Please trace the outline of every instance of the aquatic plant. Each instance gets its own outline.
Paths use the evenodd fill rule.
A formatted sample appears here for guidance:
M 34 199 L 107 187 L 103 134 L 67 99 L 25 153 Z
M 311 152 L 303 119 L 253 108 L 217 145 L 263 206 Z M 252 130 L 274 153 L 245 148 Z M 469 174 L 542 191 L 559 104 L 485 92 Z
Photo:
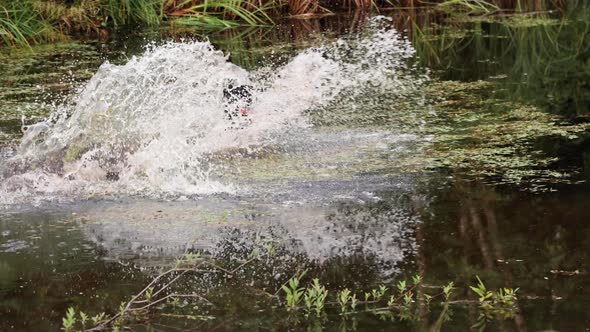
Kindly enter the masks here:
M 62 324 L 64 331 L 68 332 L 73 330 L 76 319 L 76 312 L 74 308 L 73 307 L 69 307 L 66 313 L 66 318 L 65 316 L 62 320 Z
M 433 299 L 442 298 L 440 302 L 445 308 L 441 314 L 446 320 L 450 314 L 449 305 L 460 304 L 476 304 L 480 307 L 482 316 L 489 320 L 496 317 L 511 318 L 518 309 L 515 305 L 517 289 L 501 288 L 494 292 L 488 291 L 482 281 L 477 277 L 478 282 L 477 286 L 470 286 L 475 292 L 482 295 L 477 301 L 465 300 L 451 300 L 454 288 L 454 282 L 450 282 L 445 285 L 436 287 L 431 285 L 424 288 L 421 282 L 415 283 L 409 288 L 407 281 L 401 280 L 395 283 L 396 293 L 388 293 L 388 286 L 382 285 L 365 294 L 365 300 L 360 302 L 365 304 L 365 312 L 373 313 L 381 317 L 408 319 L 417 319 L 418 314 L 413 311 L 419 309 L 418 293 L 426 300 L 422 304 L 428 310 L 432 303 Z M 290 292 L 286 292 L 285 307 L 289 312 L 296 312 L 301 308 L 293 302 L 292 290 L 296 289 L 304 293 L 304 304 L 305 312 L 309 314 L 314 308 L 317 318 L 324 312 L 324 307 L 339 306 L 339 315 L 348 315 L 356 313 L 356 307 L 359 302 L 353 292 L 347 288 L 336 293 L 335 302 L 326 301 L 328 292 L 320 283 L 318 278 L 314 278 L 312 284 L 304 289 L 299 287 L 300 280 L 292 277 L 287 284 L 291 284 L 288 288 Z M 424 290 L 437 288 L 442 291 L 438 294 L 428 294 Z M 422 276 L 413 276 L 414 280 L 422 280 Z M 349 302 L 352 311 L 348 311 Z
M 312 308 L 314 309 L 317 317 L 319 317 L 323 311 L 328 292 L 325 287 L 321 285 L 318 278 L 313 278 L 312 285 L 305 290 L 304 301 L 307 311 L 311 312 Z M 287 299 L 288 308 L 292 311 L 293 307 L 289 305 L 289 300 Z M 289 284 L 292 282 L 290 280 Z
M 371 290 L 371 294 L 373 301 L 377 301 L 376 302 L 380 301 L 385 294 L 388 289 L 389 288 L 384 285 L 380 285 L 379 287 Z
M 51 40 L 40 35 L 48 35 L 54 38 L 76 32 L 91 32 L 101 36 L 106 34 L 105 28 L 133 24 L 152 26 L 168 21 L 176 24 L 208 29 L 223 29 L 243 25 L 256 26 L 273 24 L 271 17 L 287 13 L 292 16 L 305 16 L 330 13 L 330 9 L 347 8 L 357 8 L 364 11 L 392 6 L 411 8 L 429 6 L 439 12 L 455 15 L 489 15 L 509 9 L 515 12 L 529 10 L 541 10 L 550 6 L 566 6 L 560 1 L 535 1 L 531 3 L 519 1 L 471 0 L 444 0 L 428 2 L 419 2 L 403 0 L 347 0 L 343 1 L 327 0 L 290 0 L 286 1 L 270 0 L 235 0 L 231 1 L 177 0 L 100 0 L 74 1 L 56 0 L 52 1 L 34 0 L 13 1 L 1 0 L 0 5 L 0 36 L 4 45 L 25 46 L 30 42 Z
M 478 295 L 480 313 L 475 326 L 481 330 L 483 330 L 488 322 L 499 316 L 505 319 L 514 317 L 515 313 L 518 309 L 516 305 L 517 299 L 516 295 L 518 288 L 514 289 L 510 288 L 500 288 L 495 292 L 488 290 L 479 276 L 476 276 L 477 282 L 477 286 L 470 286 L 471 290 Z
M 351 291 L 347 288 L 345 288 L 345 289 L 337 293 L 337 300 L 340 305 L 341 309 L 341 314 L 345 314 L 347 312 L 348 302 L 352 300 L 354 296 L 355 295 L 351 296 Z
M 13 46 L 28 46 L 30 42 L 34 43 L 64 38 L 68 34 L 78 32 L 93 33 L 97 35 L 105 35 L 105 28 L 111 26 L 115 27 L 130 24 L 140 24 L 150 26 L 157 25 L 165 21 L 173 21 L 178 24 L 193 25 L 208 29 L 233 27 L 241 25 L 260 25 L 273 23 L 268 14 L 275 8 L 275 2 L 267 1 L 261 5 L 251 0 L 223 1 L 126 0 L 92 0 L 79 2 L 31 0 L 15 1 L 0 0 L 0 37 L 2 44 Z
M 443 291 L 445 302 L 448 302 L 452 294 L 454 288 L 454 284 L 453 282 L 449 282 L 447 285 L 443 286 Z
M 588 73 L 587 62 L 590 46 L 590 37 L 587 18 L 590 12 L 590 3 L 581 1 L 568 1 L 561 4 L 562 19 L 543 10 L 551 8 L 545 1 L 546 7 L 535 7 L 538 12 L 534 15 L 517 15 L 497 17 L 492 15 L 458 18 L 441 22 L 423 22 L 413 19 L 409 27 L 411 39 L 421 62 L 430 68 L 445 71 L 444 79 L 476 80 L 496 76 L 499 72 L 506 75 L 503 79 L 496 79 L 497 90 L 507 99 L 538 103 L 549 111 L 571 117 L 586 117 L 590 98 L 586 84 Z M 520 8 L 525 9 L 528 5 L 523 2 Z
M 243 24 L 254 26 L 263 25 L 272 23 L 271 19 L 266 12 L 271 6 L 259 7 L 248 0 L 241 0 L 232 2 L 218 1 L 207 1 L 203 3 L 188 3 L 182 7 L 177 7 L 172 10 L 175 10 L 167 15 L 170 17 L 180 17 L 173 22 L 180 24 L 194 25 L 206 28 L 221 27 L 234 27 Z
M 373 297 L 361 302 L 354 295 L 363 289 L 352 290 L 347 288 L 337 292 L 331 298 L 329 289 L 321 283 L 320 278 L 312 278 L 306 287 L 302 286 L 307 272 L 297 273 L 280 286 L 275 294 L 271 294 L 262 289 L 255 289 L 251 282 L 240 277 L 245 267 L 261 258 L 254 258 L 244 262 L 234 269 L 229 270 L 209 257 L 202 257 L 191 265 L 177 266 L 157 275 L 139 292 L 128 301 L 124 302 L 110 315 L 99 313 L 91 318 L 84 312 L 69 308 L 63 320 L 64 331 L 83 331 L 122 330 L 137 323 L 144 324 L 157 317 L 162 317 L 206 321 L 215 318 L 201 313 L 217 301 L 226 301 L 222 298 L 216 298 L 209 289 L 206 294 L 198 287 L 194 287 L 195 276 L 208 276 L 220 274 L 238 283 L 238 287 L 244 291 L 249 288 L 255 290 L 247 297 L 257 301 L 259 312 L 272 311 L 296 321 L 301 318 L 311 321 L 322 322 L 334 313 L 340 316 L 343 322 L 357 314 L 371 314 L 382 319 L 405 320 L 423 320 L 423 313 L 430 311 L 430 306 L 439 305 L 443 308 L 435 325 L 439 325 L 450 318 L 451 313 L 450 306 L 467 304 L 479 308 L 484 324 L 491 319 L 503 319 L 511 317 L 518 311 L 516 293 L 518 289 L 502 288 L 491 292 L 477 276 L 477 284 L 470 288 L 479 295 L 477 300 L 465 299 L 451 300 L 451 295 L 455 285 L 451 282 L 442 286 L 424 284 L 422 275 L 414 275 L 411 283 L 403 279 L 374 287 L 368 293 Z M 364 309 L 358 311 L 357 304 L 365 304 Z M 276 311 L 277 305 L 281 305 L 286 311 Z
M 286 284 L 281 287 L 285 294 L 286 307 L 288 311 L 294 311 L 297 307 L 301 301 L 305 293 L 305 289 L 299 286 L 300 282 L 300 277 L 291 277 Z M 309 303 L 311 308 L 312 303 Z
M 61 37 L 53 28 L 50 24 L 43 19 L 38 12 L 35 11 L 28 1 L 12 1 L 0 0 L 0 36 L 1 44 L 12 46 L 28 47 L 31 42 L 35 43 L 37 42 L 55 40 Z
M 162 0 L 102 0 L 100 3 L 101 13 L 112 20 L 115 26 L 122 25 L 129 23 L 142 23 L 148 25 L 158 25 L 162 17 L 163 4 Z
M 469 15 L 478 15 L 489 14 L 500 9 L 495 5 L 491 2 L 482 0 L 447 0 L 442 2 L 436 6 L 439 9 L 447 12 L 456 13 L 465 13 Z
M 33 11 L 39 15 L 49 25 L 55 26 L 62 33 L 66 33 L 71 31 L 76 32 L 83 32 L 87 33 L 94 32 L 98 34 L 100 29 L 103 27 L 105 18 L 101 15 L 99 8 L 100 3 L 97 1 L 87 1 L 77 2 L 70 5 L 63 3 L 51 1 L 28 0 Z
M 557 139 L 567 144 L 578 144 L 584 140 L 590 127 L 588 123 L 567 121 L 567 118 L 545 112 L 533 105 L 510 101 L 495 96 L 494 81 L 459 82 L 455 81 L 437 81 L 426 88 L 427 94 L 433 98 L 432 111 L 426 110 L 411 114 L 393 113 L 401 116 L 396 120 L 400 127 L 412 133 L 421 132 L 427 139 L 422 144 L 424 155 L 418 156 L 414 155 L 398 159 L 398 163 L 395 167 L 399 169 L 432 169 L 440 167 L 457 170 L 468 176 L 483 180 L 487 183 L 519 185 L 519 190 L 536 192 L 553 190 L 552 183 L 572 183 L 576 181 L 574 175 L 580 172 L 580 168 L 571 167 L 566 170 L 551 167 L 561 159 L 557 156 L 546 152 L 545 147 L 539 143 L 543 139 Z M 416 114 L 421 114 L 422 127 L 416 123 Z

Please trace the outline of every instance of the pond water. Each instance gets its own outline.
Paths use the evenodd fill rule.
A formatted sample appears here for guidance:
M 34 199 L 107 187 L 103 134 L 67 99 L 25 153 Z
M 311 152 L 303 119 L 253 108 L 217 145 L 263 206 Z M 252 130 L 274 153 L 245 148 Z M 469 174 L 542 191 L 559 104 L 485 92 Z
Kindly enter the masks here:
M 197 292 L 207 300 L 177 303 L 176 311 L 157 310 L 156 315 L 129 325 L 134 330 L 159 331 L 192 330 L 468 330 L 476 327 L 488 330 L 581 331 L 590 327 L 588 279 L 590 220 L 589 202 L 590 155 L 587 88 L 590 38 L 586 30 L 588 7 L 568 12 L 568 20 L 546 16 L 500 22 L 472 21 L 418 29 L 402 24 L 403 13 L 390 19 L 343 15 L 315 20 L 292 21 L 274 28 L 234 30 L 208 35 L 210 43 L 193 31 L 173 27 L 147 32 L 122 31 L 105 41 L 81 41 L 35 48 L 35 53 L 17 52 L 0 56 L 0 331 L 59 331 L 68 306 L 93 314 L 104 312 L 111 314 L 186 253 L 201 252 L 231 273 L 206 272 L 183 281 L 179 287 Z M 288 314 L 270 298 L 289 278 L 306 270 L 305 282 L 316 276 L 332 293 L 346 287 L 361 295 L 373 288 L 422 274 L 426 285 L 443 285 L 453 280 L 457 299 L 477 299 L 469 288 L 479 275 L 489 288 L 519 288 L 517 311 L 505 317 L 496 316 L 482 323 L 479 309 L 471 302 L 394 317 L 369 311 L 344 319 L 335 309 L 319 320 Z M 242 122 L 228 120 L 222 92 L 229 84 L 252 86 L 253 100 L 248 117 Z M 417 21 L 441 19 L 424 14 Z

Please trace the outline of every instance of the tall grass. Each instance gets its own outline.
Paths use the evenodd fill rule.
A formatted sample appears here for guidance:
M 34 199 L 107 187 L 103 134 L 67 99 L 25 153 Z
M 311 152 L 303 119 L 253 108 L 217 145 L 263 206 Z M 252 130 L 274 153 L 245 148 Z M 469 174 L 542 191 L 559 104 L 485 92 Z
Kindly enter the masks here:
M 169 19 L 176 18 L 175 23 L 199 26 L 204 28 L 211 27 L 230 27 L 244 24 L 251 26 L 257 26 L 273 23 L 267 12 L 272 9 L 271 2 L 265 5 L 259 6 L 255 0 L 212 0 L 198 1 L 190 0 L 178 1 L 168 0 L 163 7 L 163 14 Z
M 20 11 L 0 6 L 0 37 L 5 44 L 12 45 L 27 46 L 29 45 L 28 40 L 34 37 L 38 32 L 30 26 L 29 23 L 30 18 L 28 19 L 21 14 Z
M 387 7 L 404 7 L 404 10 L 413 10 L 418 7 L 429 6 L 443 12 L 465 15 L 490 15 L 497 12 L 509 11 L 544 10 L 552 6 L 565 6 L 566 0 L 369 0 L 0 0 L 0 45 L 26 46 L 30 43 L 54 38 L 76 32 L 103 34 L 110 27 L 134 24 L 153 26 L 166 21 L 207 29 L 221 29 L 239 26 L 257 26 L 273 24 L 271 16 L 286 15 L 298 17 L 329 13 L 332 9 L 347 8 L 358 8 L 365 10 Z
M 161 9 L 163 5 L 163 0 L 101 0 L 100 5 L 101 11 L 104 16 L 112 19 L 115 26 L 124 25 L 130 23 L 141 23 L 149 25 L 157 25 L 161 21 L 162 15 Z
M 28 1 L 10 1 L 0 0 L 0 39 L 3 44 L 12 46 L 29 47 L 31 42 L 37 42 L 58 39 L 60 36 L 49 23 L 43 20 L 37 12 L 33 10 Z
M 69 6 L 64 3 L 60 3 L 51 1 L 29 1 L 30 5 L 34 12 L 42 18 L 45 23 L 58 27 L 59 31 L 64 33 L 72 31 L 81 31 L 85 32 L 96 31 L 100 26 L 99 2 L 94 0 L 83 1 L 73 5 Z
M 78 1 L 56 0 L 0 0 L 0 45 L 25 47 L 32 43 L 59 38 L 71 33 L 80 32 L 101 34 L 107 27 L 134 24 L 153 26 L 166 21 L 174 21 L 180 24 L 196 26 L 207 29 L 233 27 L 241 25 L 252 26 L 272 24 L 269 13 L 279 11 L 277 0 L 90 0 Z
M 486 1 L 482 0 L 447 0 L 437 5 L 437 8 L 446 11 L 450 11 L 464 13 L 471 15 L 489 14 L 500 9 L 499 7 L 491 2 Z

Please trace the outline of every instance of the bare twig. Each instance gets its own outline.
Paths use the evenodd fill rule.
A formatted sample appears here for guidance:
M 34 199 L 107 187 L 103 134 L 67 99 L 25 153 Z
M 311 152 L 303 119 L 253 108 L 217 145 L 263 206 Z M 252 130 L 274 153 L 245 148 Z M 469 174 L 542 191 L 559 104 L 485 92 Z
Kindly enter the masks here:
M 123 310 L 95 327 L 85 331 L 98 331 L 103 330 L 118 318 L 125 316 L 128 312 L 146 310 L 171 298 L 178 298 L 182 297 L 193 298 L 197 298 L 208 303 L 208 304 L 213 305 L 209 300 L 202 296 L 197 294 L 169 294 L 152 302 L 148 300 L 137 300 L 143 295 L 159 281 L 163 278 L 174 273 L 180 273 L 170 281 L 156 291 L 151 297 L 155 297 L 168 289 L 183 276 L 189 272 L 195 272 L 208 273 L 223 272 L 232 275 L 239 270 L 256 259 L 256 256 L 246 261 L 234 269 L 233 270 L 229 270 L 213 263 L 204 261 L 191 268 L 173 268 L 166 271 L 157 276 L 128 302 Z M 197 268 L 205 264 L 212 268 L 212 270 L 203 270 Z M 132 305 L 149 303 L 145 305 L 137 308 L 132 308 Z M 258 290 L 271 296 L 271 294 Z
M 156 296 L 164 290 L 166 289 L 172 284 L 189 271 L 190 270 L 184 270 L 168 283 L 162 287 L 155 293 L 151 296 L 155 298 Z

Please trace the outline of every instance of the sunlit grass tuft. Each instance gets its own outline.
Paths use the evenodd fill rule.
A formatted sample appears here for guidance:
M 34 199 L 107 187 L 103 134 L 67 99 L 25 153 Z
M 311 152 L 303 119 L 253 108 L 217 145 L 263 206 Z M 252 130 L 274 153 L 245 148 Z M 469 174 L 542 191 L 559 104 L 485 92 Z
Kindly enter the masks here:
M 124 25 L 130 23 L 140 23 L 148 25 L 155 25 L 159 24 L 161 20 L 163 0 L 102 0 L 100 5 L 103 16 L 111 18 L 115 26 Z
M 0 39 L 4 45 L 23 47 L 29 47 L 30 43 L 59 39 L 63 37 L 34 10 L 28 1 L 6 1 L 0 0 Z

